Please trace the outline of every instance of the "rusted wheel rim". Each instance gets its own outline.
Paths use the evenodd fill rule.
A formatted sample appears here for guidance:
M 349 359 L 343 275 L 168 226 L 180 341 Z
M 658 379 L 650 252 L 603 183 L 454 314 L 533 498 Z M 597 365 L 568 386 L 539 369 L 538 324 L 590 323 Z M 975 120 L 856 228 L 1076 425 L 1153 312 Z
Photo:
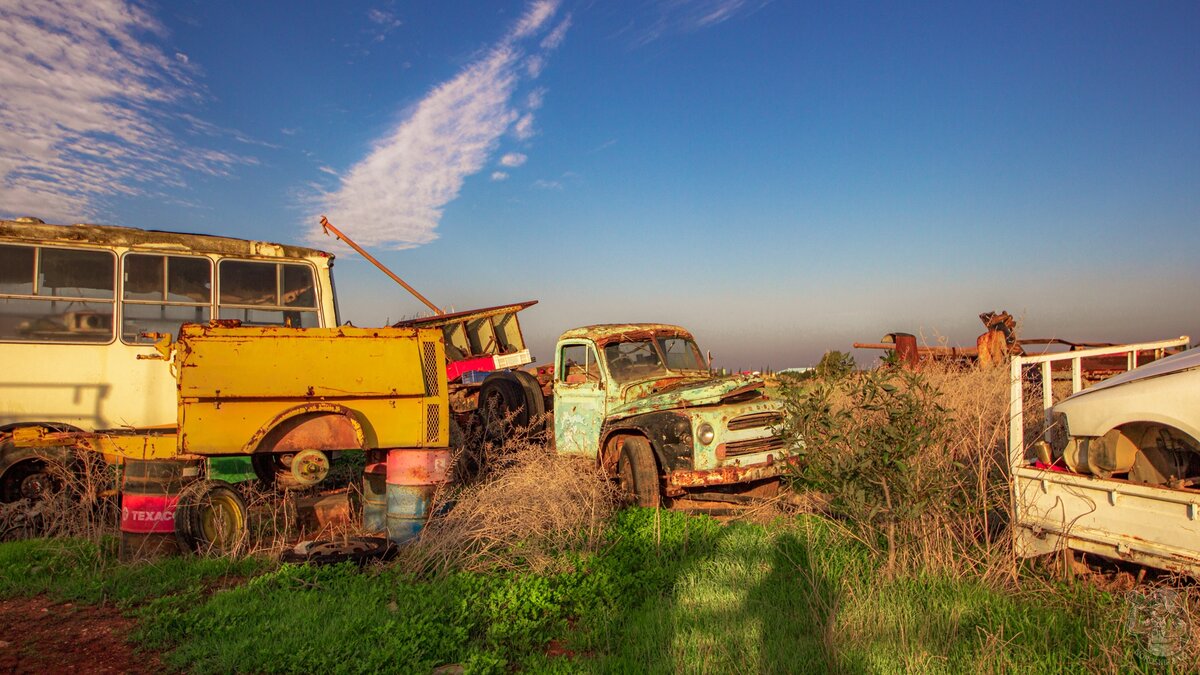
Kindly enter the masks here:
M 324 452 L 317 450 L 304 450 L 295 454 L 291 459 L 288 471 L 291 477 L 301 486 L 310 486 L 319 483 L 327 477 L 330 469 L 330 460 Z
M 229 551 L 238 544 L 246 526 L 245 515 L 240 505 L 234 497 L 221 491 L 215 491 L 207 496 L 200 514 L 200 527 L 205 540 L 218 550 Z

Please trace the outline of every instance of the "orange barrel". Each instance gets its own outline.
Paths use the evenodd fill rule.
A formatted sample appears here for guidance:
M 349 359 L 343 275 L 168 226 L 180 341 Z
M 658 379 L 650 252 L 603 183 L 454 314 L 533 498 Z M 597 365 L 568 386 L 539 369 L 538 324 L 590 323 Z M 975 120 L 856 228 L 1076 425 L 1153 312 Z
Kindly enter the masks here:
M 386 481 L 387 499 L 387 512 L 386 517 L 388 538 L 397 545 L 411 540 L 419 534 L 428 516 L 430 503 L 437 488 L 447 480 L 451 456 L 449 448 L 435 449 L 392 449 L 388 453 Z
M 915 335 L 904 333 L 893 333 L 896 354 L 900 363 L 911 369 L 916 369 L 919 365 L 920 356 Z
M 126 460 L 123 467 L 119 556 L 122 561 L 144 560 L 177 554 L 180 550 L 175 536 L 174 517 L 179 494 L 185 485 L 199 478 L 200 465 L 198 461 L 164 460 Z
M 386 523 L 388 506 L 387 497 L 387 462 L 381 462 L 366 465 L 363 475 L 362 525 L 365 532 L 383 532 L 386 528 Z

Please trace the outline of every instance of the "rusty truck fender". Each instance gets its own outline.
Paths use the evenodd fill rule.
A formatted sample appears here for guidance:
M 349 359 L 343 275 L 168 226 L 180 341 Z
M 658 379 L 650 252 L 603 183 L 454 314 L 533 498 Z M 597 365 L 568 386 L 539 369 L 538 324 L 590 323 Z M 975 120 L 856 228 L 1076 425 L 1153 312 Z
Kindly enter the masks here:
M 621 419 L 610 426 L 606 425 L 601 431 L 602 449 L 599 459 L 601 468 L 611 475 L 615 475 L 622 444 L 625 438 L 632 436 L 642 436 L 648 439 L 662 473 L 692 469 L 691 421 L 687 413 L 679 410 L 669 410 L 643 414 Z
M 348 407 L 334 403 L 314 402 L 296 406 L 278 414 L 265 424 L 248 440 L 243 449 L 244 455 L 259 452 L 283 452 L 310 449 L 333 451 L 338 450 L 367 449 L 367 431 L 355 412 Z

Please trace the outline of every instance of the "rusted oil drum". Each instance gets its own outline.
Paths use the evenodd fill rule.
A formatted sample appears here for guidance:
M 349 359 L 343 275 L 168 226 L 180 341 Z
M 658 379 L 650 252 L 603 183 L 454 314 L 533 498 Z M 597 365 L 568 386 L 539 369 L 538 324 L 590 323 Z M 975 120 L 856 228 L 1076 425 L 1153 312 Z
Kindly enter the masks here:
M 906 333 L 892 333 L 895 345 L 895 351 L 899 361 L 910 369 L 915 369 L 919 366 L 920 355 L 915 335 Z
M 198 461 L 160 460 L 127 460 L 123 466 L 119 558 L 124 561 L 152 559 L 179 553 L 180 549 L 176 538 L 174 517 L 180 491 L 186 485 L 199 477 L 200 465 Z
M 387 530 L 389 539 L 398 544 L 404 543 L 416 537 L 423 527 L 428 516 L 430 503 L 439 486 L 446 482 L 450 463 L 450 450 L 443 449 L 395 449 L 389 451 L 387 465 Z
M 369 464 L 365 467 L 363 475 L 362 498 L 362 524 L 364 532 L 381 532 L 386 529 L 388 504 L 387 499 L 387 465 L 385 461 L 373 464 Z

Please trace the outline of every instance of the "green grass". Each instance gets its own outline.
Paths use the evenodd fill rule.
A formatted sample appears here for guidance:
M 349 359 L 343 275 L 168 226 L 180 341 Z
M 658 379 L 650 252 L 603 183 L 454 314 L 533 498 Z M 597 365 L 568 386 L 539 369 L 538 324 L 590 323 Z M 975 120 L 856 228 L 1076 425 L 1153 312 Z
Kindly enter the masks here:
M 556 575 L 463 573 L 423 581 L 387 568 L 280 566 L 256 560 L 175 559 L 154 565 L 126 566 L 112 560 L 111 544 L 34 541 L 0 544 L 0 596 L 44 594 L 77 602 L 114 602 L 140 619 L 134 639 L 145 648 L 163 650 L 165 664 L 192 672 L 428 672 L 437 665 L 461 662 L 469 672 L 665 672 L 1084 672 L 1105 662 L 1102 640 L 1117 640 L 1116 601 L 1087 586 L 1054 589 L 1038 583 L 1038 592 L 995 589 L 982 582 L 912 574 L 890 580 L 877 572 L 878 559 L 827 521 L 811 516 L 769 527 L 740 524 L 722 526 L 711 519 L 631 508 L 613 518 L 601 553 L 573 560 L 573 571 Z M 568 656 L 546 656 L 551 642 Z
M 86 541 L 59 539 L 34 539 L 0 544 L 0 596 L 9 597 L 45 594 L 57 599 L 93 604 L 110 603 L 123 608 L 135 607 L 155 599 L 182 593 L 197 595 L 240 579 L 249 577 L 268 567 L 269 563 L 261 559 L 249 558 L 238 560 L 198 557 L 165 559 L 148 564 L 128 565 L 117 561 L 116 539 L 107 539 L 98 544 Z

